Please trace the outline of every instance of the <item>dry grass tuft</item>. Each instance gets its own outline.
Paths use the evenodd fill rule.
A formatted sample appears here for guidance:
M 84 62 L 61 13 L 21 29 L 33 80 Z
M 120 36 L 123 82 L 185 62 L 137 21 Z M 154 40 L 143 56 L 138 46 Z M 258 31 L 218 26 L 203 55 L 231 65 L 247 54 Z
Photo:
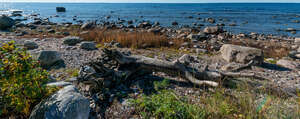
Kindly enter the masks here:
M 170 39 L 163 35 L 151 33 L 152 32 L 136 32 L 138 31 L 131 32 L 127 32 L 120 30 L 115 30 L 99 29 L 95 29 L 90 31 L 86 34 L 80 35 L 83 39 L 88 40 L 95 41 L 99 43 L 108 43 L 112 41 L 115 41 L 121 44 L 122 47 L 135 48 L 139 49 L 146 48 L 155 48 L 168 47 L 179 48 L 180 46 L 184 41 L 185 40 L 177 39 Z M 168 43 L 173 41 L 173 44 Z

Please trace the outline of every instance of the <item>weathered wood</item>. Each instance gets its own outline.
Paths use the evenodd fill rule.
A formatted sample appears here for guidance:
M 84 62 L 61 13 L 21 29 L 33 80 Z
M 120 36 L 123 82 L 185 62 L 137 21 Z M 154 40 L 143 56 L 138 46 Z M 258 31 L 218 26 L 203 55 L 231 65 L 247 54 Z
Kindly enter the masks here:
M 141 69 L 149 71 L 159 72 L 163 72 L 170 75 L 173 75 L 181 77 L 197 85 L 207 85 L 215 87 L 219 85 L 218 83 L 222 78 L 226 76 L 233 77 L 249 77 L 261 79 L 265 79 L 254 74 L 241 73 L 225 72 L 227 73 L 216 71 L 206 71 L 208 70 L 201 71 L 197 69 L 187 66 L 181 63 L 177 60 L 173 62 L 166 61 L 137 55 L 133 55 L 129 56 L 124 55 L 118 51 L 117 50 L 113 50 L 103 49 L 103 51 L 107 56 L 116 61 L 122 66 L 122 65 L 127 67 L 126 68 L 133 66 L 137 69 Z M 137 71 L 132 71 L 134 72 L 129 73 L 130 75 L 134 75 L 134 73 L 132 73 Z

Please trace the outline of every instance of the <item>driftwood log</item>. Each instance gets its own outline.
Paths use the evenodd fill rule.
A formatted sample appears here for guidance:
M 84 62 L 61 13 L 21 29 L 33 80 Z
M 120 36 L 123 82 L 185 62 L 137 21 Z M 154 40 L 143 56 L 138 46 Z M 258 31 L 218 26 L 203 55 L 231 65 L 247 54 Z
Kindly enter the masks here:
M 230 72 L 212 71 L 206 70 L 202 70 L 195 68 L 189 66 L 179 62 L 180 61 L 176 60 L 172 62 L 146 57 L 138 55 L 130 55 L 128 56 L 123 54 L 119 51 L 114 49 L 112 50 L 107 49 L 103 49 L 103 52 L 111 59 L 115 61 L 122 67 L 123 71 L 126 70 L 125 73 L 126 74 L 125 79 L 127 79 L 131 77 L 135 77 L 139 74 L 143 74 L 142 71 L 145 72 L 163 72 L 169 75 L 178 76 L 183 78 L 194 84 L 199 85 L 206 85 L 214 87 L 218 86 L 220 81 L 225 77 L 242 77 L 249 78 L 262 79 L 266 79 L 253 73 L 248 73 Z M 119 77 L 124 77 L 124 72 L 121 73 L 114 73 Z M 103 70 L 102 66 L 97 66 L 93 65 L 94 68 Z M 113 72 L 111 71 L 105 71 L 108 72 Z M 107 70 L 109 69 L 104 69 Z
M 104 85 L 101 82 L 101 80 L 105 79 L 113 82 L 113 85 L 117 85 L 123 83 L 130 82 L 131 80 L 135 80 L 148 74 L 152 74 L 154 72 L 162 72 L 168 75 L 181 77 L 192 83 L 196 85 L 203 86 L 203 85 L 207 86 L 216 87 L 220 85 L 220 83 L 226 84 L 232 82 L 246 82 L 256 87 L 254 88 L 262 91 L 266 89 L 271 92 L 275 94 L 283 94 L 287 96 L 291 96 L 296 97 L 296 93 L 298 88 L 294 86 L 283 86 L 276 84 L 272 83 L 272 81 L 259 75 L 259 73 L 249 73 L 239 72 L 240 71 L 252 67 L 253 62 L 250 62 L 229 72 L 220 71 L 218 70 L 212 71 L 205 68 L 200 69 L 192 65 L 188 65 L 185 63 L 181 63 L 179 59 L 172 62 L 142 56 L 138 55 L 130 55 L 121 52 L 115 49 L 103 49 L 103 54 L 96 60 L 90 62 L 86 65 L 82 66 L 78 79 L 78 81 L 87 84 L 95 84 L 99 86 L 95 86 L 100 88 Z M 111 87 L 107 85 L 103 87 Z

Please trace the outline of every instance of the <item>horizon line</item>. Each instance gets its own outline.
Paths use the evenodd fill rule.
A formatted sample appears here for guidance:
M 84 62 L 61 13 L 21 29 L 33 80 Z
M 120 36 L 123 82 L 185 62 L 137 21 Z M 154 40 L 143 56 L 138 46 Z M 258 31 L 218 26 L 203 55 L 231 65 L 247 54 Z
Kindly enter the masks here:
M 117 3 L 115 4 L 122 3 L 150 3 L 148 4 L 155 3 L 153 4 L 158 3 L 164 3 L 168 4 L 173 3 L 177 4 L 175 3 L 183 4 L 198 3 L 208 3 L 206 4 L 215 3 L 226 3 L 230 4 L 235 3 L 263 3 L 263 4 L 267 3 L 272 4 L 277 3 L 281 4 L 279 3 L 300 3 L 300 1 L 298 2 L 50 2 L 52 1 L 42 2 L 43 1 L 39 2 L 24 1 L 22 2 L 16 1 L 14 2 L 0 2 L 1 3 Z

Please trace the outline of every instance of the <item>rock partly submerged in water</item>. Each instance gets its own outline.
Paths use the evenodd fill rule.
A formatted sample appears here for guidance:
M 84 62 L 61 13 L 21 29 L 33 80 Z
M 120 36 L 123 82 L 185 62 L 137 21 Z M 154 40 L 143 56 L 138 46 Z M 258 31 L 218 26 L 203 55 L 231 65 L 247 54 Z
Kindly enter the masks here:
M 66 8 L 64 7 L 56 7 L 56 11 L 59 12 L 66 12 Z
M 11 18 L 7 16 L 3 15 L 1 16 L 0 17 L 0 30 L 6 30 L 12 27 L 15 23 L 15 21 Z
M 64 88 L 59 91 L 46 100 L 43 101 L 36 106 L 32 112 L 30 116 L 30 119 L 88 119 L 90 110 L 90 106 L 89 108 L 90 103 L 88 99 L 81 95 L 77 89 L 76 90 L 75 86 L 71 85 Z

